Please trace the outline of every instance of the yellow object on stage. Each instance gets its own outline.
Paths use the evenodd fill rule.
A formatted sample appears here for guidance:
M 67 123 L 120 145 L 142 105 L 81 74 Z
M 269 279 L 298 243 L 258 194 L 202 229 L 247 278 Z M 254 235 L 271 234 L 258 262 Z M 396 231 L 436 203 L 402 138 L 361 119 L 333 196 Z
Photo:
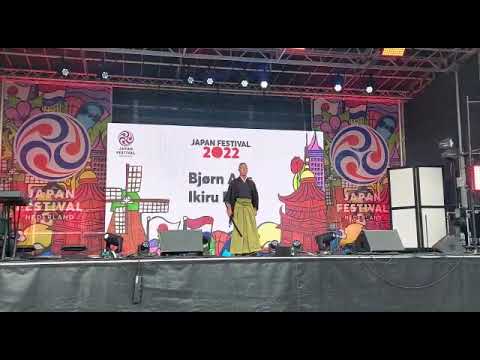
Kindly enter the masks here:
M 341 240 L 340 244 L 342 247 L 348 245 L 349 245 L 355 242 L 363 229 L 363 225 L 361 224 L 355 223 L 347 226 L 345 230 L 346 236 Z
M 230 252 L 235 255 L 240 254 L 248 254 L 260 251 L 261 249 L 255 218 L 256 212 L 250 199 L 238 198 L 235 203 L 234 214 L 233 219 L 235 223 L 231 241 Z M 238 229 L 242 234 L 238 233 Z

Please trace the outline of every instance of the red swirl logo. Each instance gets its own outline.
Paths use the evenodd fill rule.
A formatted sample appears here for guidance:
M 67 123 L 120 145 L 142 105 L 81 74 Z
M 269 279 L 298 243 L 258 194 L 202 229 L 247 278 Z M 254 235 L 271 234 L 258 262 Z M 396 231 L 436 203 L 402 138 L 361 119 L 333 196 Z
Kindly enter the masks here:
M 361 185 L 371 184 L 378 181 L 385 173 L 388 167 L 389 155 L 387 144 L 380 134 L 372 128 L 367 126 L 358 126 L 356 125 L 347 127 L 339 131 L 332 142 L 330 150 L 330 159 L 338 175 L 344 179 L 354 184 Z
M 59 181 L 64 180 L 74 175 L 84 167 L 90 154 L 90 143 L 87 131 L 75 118 L 68 114 L 58 113 L 40 113 L 25 121 L 18 131 L 14 140 L 15 156 L 19 165 L 26 173 L 46 181 Z
M 118 136 L 118 140 L 121 146 L 127 146 L 131 145 L 134 141 L 134 137 L 133 133 L 127 130 L 123 130 Z

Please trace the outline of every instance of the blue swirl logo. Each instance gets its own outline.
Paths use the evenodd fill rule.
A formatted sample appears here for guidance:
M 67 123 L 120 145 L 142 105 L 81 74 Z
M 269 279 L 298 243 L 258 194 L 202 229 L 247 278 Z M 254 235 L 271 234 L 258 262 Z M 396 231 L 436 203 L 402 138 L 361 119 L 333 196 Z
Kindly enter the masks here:
M 35 115 L 29 119 L 19 128 L 14 141 L 15 155 L 17 162 L 26 173 L 46 181 L 60 181 L 71 177 L 84 167 L 89 157 L 90 151 L 90 141 L 86 130 L 75 118 L 68 114 L 48 112 Z
M 367 126 L 354 125 L 345 128 L 339 131 L 333 140 L 330 149 L 330 158 L 335 170 L 340 177 L 354 184 L 361 185 L 365 185 L 374 183 L 380 180 L 387 170 L 389 162 L 389 153 L 387 145 L 385 141 L 381 135 L 371 127 Z

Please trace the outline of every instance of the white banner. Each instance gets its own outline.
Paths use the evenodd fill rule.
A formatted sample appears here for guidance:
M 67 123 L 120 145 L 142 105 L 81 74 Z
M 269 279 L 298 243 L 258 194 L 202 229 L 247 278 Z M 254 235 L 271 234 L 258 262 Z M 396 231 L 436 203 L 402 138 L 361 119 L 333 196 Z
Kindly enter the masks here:
M 147 230 L 147 217 L 159 216 L 163 217 L 150 221 L 148 239 L 156 238 L 159 223 L 171 229 L 183 226 L 184 217 L 195 219 L 203 217 L 213 217 L 213 226 L 207 226 L 208 230 L 228 232 L 232 230 L 228 223 L 223 197 L 230 180 L 238 176 L 238 167 L 241 162 L 248 163 L 249 175 L 256 184 L 259 194 L 259 210 L 257 216 L 257 226 L 268 223 L 271 229 L 280 223 L 280 209 L 282 205 L 278 195 L 285 196 L 294 192 L 294 173 L 305 157 L 306 141 L 310 145 L 307 150 L 318 143 L 323 157 L 323 135 L 319 132 L 259 130 L 251 129 L 217 128 L 122 124 L 114 123 L 108 125 L 107 188 L 106 226 L 111 232 L 115 226 L 117 233 L 138 233 L 136 242 L 140 241 L 141 232 Z M 136 216 L 142 219 L 143 226 L 130 216 L 136 212 L 141 214 Z M 320 170 L 323 177 L 323 162 Z M 116 220 L 111 220 L 113 213 Z

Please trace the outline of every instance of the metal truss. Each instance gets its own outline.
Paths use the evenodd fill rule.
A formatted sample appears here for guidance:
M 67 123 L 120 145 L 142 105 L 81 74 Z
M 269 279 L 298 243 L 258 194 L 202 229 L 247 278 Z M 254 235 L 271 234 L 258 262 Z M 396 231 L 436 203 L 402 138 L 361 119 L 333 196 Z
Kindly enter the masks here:
M 344 76 L 344 87 L 341 96 L 366 96 L 364 89 L 367 81 L 373 77 L 376 85 L 375 97 L 386 99 L 410 99 L 421 93 L 439 74 L 454 71 L 463 63 L 479 52 L 479 48 L 407 48 L 406 56 L 395 58 L 381 56 L 381 48 L 315 48 L 303 49 L 281 48 L 88 48 L 2 48 L 0 52 L 0 75 L 6 77 L 64 80 L 55 68 L 61 63 L 67 63 L 71 70 L 69 80 L 122 87 L 167 89 L 174 90 L 229 93 L 237 94 L 285 96 L 297 97 L 338 96 L 333 90 L 333 79 L 338 74 Z M 107 69 L 111 76 L 108 81 L 101 81 L 97 75 L 100 69 Z M 207 74 L 214 76 L 215 80 L 214 86 L 209 86 L 204 82 Z M 265 90 L 260 89 L 259 81 L 267 79 L 271 85 Z M 246 77 L 250 83 L 247 88 L 240 87 L 240 81 Z M 188 85 L 186 78 L 191 75 L 196 81 Z

